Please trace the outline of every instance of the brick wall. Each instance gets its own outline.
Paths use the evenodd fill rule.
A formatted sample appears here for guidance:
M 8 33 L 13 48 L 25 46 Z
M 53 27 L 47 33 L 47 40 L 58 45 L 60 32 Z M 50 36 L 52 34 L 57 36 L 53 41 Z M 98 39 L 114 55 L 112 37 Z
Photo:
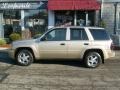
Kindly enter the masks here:
M 114 28 L 114 10 L 115 12 L 113 3 L 104 3 L 103 6 L 103 11 L 102 18 L 105 22 L 106 24 L 106 28 L 112 35 Z
M 119 24 L 120 23 L 120 17 L 119 16 L 120 15 L 120 3 L 118 4 L 118 7 L 117 7 L 117 23 Z M 117 26 L 117 32 L 118 32 L 118 34 L 120 35 L 120 28 L 118 28 L 118 26 Z M 119 27 L 120 27 L 120 26 Z
M 114 26 L 114 18 L 115 10 L 114 3 L 104 3 L 103 6 L 103 15 L 102 13 L 103 17 L 103 21 L 104 20 L 106 24 L 106 29 L 111 33 L 109 34 L 113 34 Z M 118 4 L 117 9 L 117 30 L 115 31 L 120 32 L 120 30 L 118 30 L 119 14 L 120 12 L 120 4 Z

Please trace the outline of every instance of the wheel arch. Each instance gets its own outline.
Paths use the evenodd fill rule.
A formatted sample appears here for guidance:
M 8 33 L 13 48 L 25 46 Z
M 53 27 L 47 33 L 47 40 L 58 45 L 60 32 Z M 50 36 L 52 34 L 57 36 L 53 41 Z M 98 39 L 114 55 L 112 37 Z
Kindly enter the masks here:
M 33 48 L 27 47 L 20 47 L 16 49 L 15 52 L 15 59 L 19 51 L 24 49 L 25 50 L 29 50 L 32 54 L 34 59 L 35 59 L 35 55 L 32 49 Z
M 85 57 L 89 52 L 95 52 L 99 53 L 102 59 L 102 63 L 104 63 L 104 54 L 102 50 L 100 49 L 90 49 L 86 50 L 83 56 L 83 61 Z

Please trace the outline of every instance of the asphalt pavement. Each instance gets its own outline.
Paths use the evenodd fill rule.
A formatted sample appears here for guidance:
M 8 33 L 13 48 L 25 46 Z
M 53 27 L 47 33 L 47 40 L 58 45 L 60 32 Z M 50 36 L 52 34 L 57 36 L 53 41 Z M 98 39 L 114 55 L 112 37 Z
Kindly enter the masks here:
M 99 67 L 95 69 L 93 69 L 85 68 L 82 62 L 76 61 L 46 61 L 38 61 L 29 66 L 26 67 L 17 65 L 15 62 L 15 60 L 13 60 L 10 58 L 5 50 L 1 50 L 0 53 L 0 90 L 120 90 L 120 51 L 116 51 L 116 57 L 110 59 L 105 61 L 105 64 L 103 64 Z

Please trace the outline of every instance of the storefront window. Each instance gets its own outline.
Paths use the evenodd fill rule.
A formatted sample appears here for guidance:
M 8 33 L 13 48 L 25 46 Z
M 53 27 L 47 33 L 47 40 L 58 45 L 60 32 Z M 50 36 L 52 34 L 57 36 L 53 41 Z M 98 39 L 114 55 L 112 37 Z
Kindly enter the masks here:
M 72 25 L 83 26 L 87 26 L 85 25 L 90 26 L 94 26 L 95 16 L 95 11 L 81 11 L 77 10 L 79 11 L 55 11 L 55 26 L 67 26 Z
M 66 26 L 70 25 L 74 25 L 74 11 L 56 11 L 55 14 L 55 24 L 56 26 L 60 26 L 65 25 Z
M 85 11 L 78 11 L 76 12 L 77 16 L 77 25 L 80 26 L 85 26 L 86 22 L 86 15 Z
M 48 15 L 47 10 L 26 10 L 25 13 L 25 28 L 29 28 L 30 32 L 31 30 L 32 36 L 33 36 L 37 34 L 39 34 L 44 33 L 47 28 L 48 24 Z
M 45 32 L 46 28 L 47 30 L 48 22 L 48 15 L 47 10 L 41 9 L 43 10 L 24 10 L 24 20 L 22 20 L 21 19 L 21 10 L 5 10 L 3 11 L 4 25 L 4 34 L 5 38 L 9 38 L 9 35 L 14 32 L 20 33 L 21 35 L 21 23 L 23 23 L 23 21 L 24 21 L 24 25 L 25 29 L 29 29 L 31 33 L 32 37 L 33 36 L 37 34 L 40 34 L 44 32 Z
M 9 36 L 12 32 L 16 32 L 20 33 L 21 31 L 21 27 L 19 23 L 20 23 L 21 16 L 20 11 L 21 10 L 5 10 L 3 11 L 4 25 L 4 37 L 6 38 L 10 37 Z
M 96 16 L 95 11 L 88 11 L 88 26 L 94 26 L 95 24 L 95 14 Z
M 94 26 L 95 12 L 96 11 L 77 11 L 77 25 L 80 26 L 85 26 L 86 24 L 86 22 L 87 22 L 87 26 Z M 86 14 L 88 14 L 88 18 L 87 19 L 89 20 L 86 21 Z

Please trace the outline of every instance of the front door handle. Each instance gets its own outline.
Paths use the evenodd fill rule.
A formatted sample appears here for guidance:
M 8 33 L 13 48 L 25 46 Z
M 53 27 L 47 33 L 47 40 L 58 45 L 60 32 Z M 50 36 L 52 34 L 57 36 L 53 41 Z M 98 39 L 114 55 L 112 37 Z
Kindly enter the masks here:
M 61 43 L 60 45 L 65 45 L 65 43 Z
M 84 45 L 89 45 L 89 43 L 84 43 Z

